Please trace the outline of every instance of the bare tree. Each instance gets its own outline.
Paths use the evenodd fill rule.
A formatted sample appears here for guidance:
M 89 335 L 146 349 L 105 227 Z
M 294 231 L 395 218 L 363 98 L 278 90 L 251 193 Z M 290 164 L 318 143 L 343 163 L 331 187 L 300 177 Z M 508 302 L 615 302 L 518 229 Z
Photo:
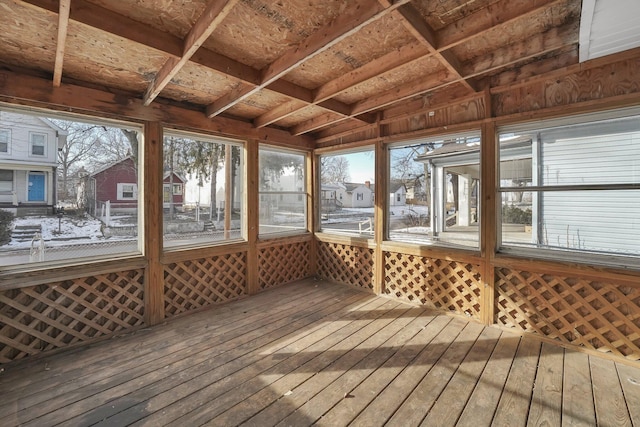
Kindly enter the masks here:
M 321 170 L 321 181 L 323 184 L 334 183 L 343 183 L 350 180 L 349 167 L 349 162 L 347 158 L 343 156 L 320 156 L 321 164 L 320 163 Z

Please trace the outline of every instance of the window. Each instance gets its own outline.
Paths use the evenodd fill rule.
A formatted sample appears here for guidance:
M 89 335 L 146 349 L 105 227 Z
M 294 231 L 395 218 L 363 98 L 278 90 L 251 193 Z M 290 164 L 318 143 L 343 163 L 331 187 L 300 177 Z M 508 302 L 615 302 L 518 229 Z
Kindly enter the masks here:
M 501 250 L 508 252 L 530 252 L 583 260 L 587 254 L 601 255 L 640 256 L 640 118 L 638 110 L 603 113 L 545 122 L 530 126 L 502 128 L 499 133 L 500 177 L 499 190 L 502 196 L 501 223 Z
M 169 249 L 184 247 L 217 244 L 232 240 L 241 239 L 244 217 L 243 205 L 244 171 L 244 151 L 242 145 L 234 141 L 197 134 L 166 132 L 163 145 L 164 158 L 163 207 L 164 247 Z
M 117 200 L 137 200 L 137 185 L 130 183 L 118 183 L 117 186 L 118 190 L 117 191 L 118 197 L 117 195 Z
M 14 205 L 18 214 L 14 219 L 14 226 L 27 231 L 21 236 L 15 232 L 10 241 L 0 243 L 0 270 L 60 267 L 68 263 L 76 264 L 141 255 L 138 194 L 142 169 L 136 154 L 141 152 L 142 129 L 135 124 L 58 115 L 50 116 L 17 110 L 4 110 L 0 111 L 0 126 L 4 123 L 11 124 L 11 153 L 17 156 L 49 156 L 52 161 L 38 161 L 33 157 L 28 170 L 21 168 L 14 170 L 9 160 L 0 156 L 0 202 Z M 61 155 L 53 164 L 53 152 L 47 151 L 54 132 Z M 31 206 L 29 202 L 35 202 L 43 208 L 32 211 L 33 216 L 24 216 L 20 213 Z M 58 207 L 64 207 L 64 214 L 59 217 L 50 213 Z
M 261 147 L 259 151 L 259 189 L 261 202 L 259 208 L 259 235 L 307 231 L 306 177 L 305 154 L 288 150 Z
M 369 148 L 361 151 L 322 155 L 320 157 L 320 166 L 321 194 L 325 195 L 320 199 L 320 228 L 322 232 L 345 234 L 372 238 L 374 231 L 374 200 L 373 195 L 375 187 L 374 179 L 375 175 L 375 158 L 373 149 Z M 325 197 L 332 192 L 336 197 Z
M 9 153 L 9 149 L 11 137 L 11 133 L 10 130 L 6 129 L 0 129 L 0 153 Z
M 472 132 L 463 134 L 447 135 L 417 140 L 393 145 L 389 147 L 389 191 L 399 191 L 394 202 L 388 207 L 389 235 L 390 240 L 421 244 L 434 244 L 474 249 L 479 247 L 479 217 L 478 194 L 480 186 L 480 132 Z M 387 200 L 394 201 L 393 192 Z M 401 192 L 406 190 L 406 196 Z
M 30 133 L 30 144 L 31 148 L 30 151 L 31 155 L 38 156 L 46 156 L 46 145 L 47 135 L 38 133 Z
M 4 192 L 7 193 L 13 191 L 13 180 L 14 174 L 13 170 L 0 169 L 0 192 Z

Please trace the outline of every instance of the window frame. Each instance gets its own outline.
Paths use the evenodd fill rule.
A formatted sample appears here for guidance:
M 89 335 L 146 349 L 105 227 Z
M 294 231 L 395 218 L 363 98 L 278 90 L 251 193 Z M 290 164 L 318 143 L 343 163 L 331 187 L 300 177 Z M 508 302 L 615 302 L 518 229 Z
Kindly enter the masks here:
M 525 246 L 520 246 L 513 242 L 503 242 L 503 236 L 502 199 L 504 194 L 530 192 L 539 195 L 545 193 L 561 194 L 565 192 L 612 191 L 625 190 L 640 190 L 640 183 L 582 184 L 575 183 L 546 185 L 534 185 L 522 187 L 508 186 L 501 185 L 501 150 L 500 135 L 505 134 L 526 132 L 533 133 L 548 132 L 553 133 L 564 127 L 574 127 L 595 125 L 599 122 L 636 117 L 640 118 L 640 108 L 636 107 L 625 108 L 559 117 L 533 122 L 505 124 L 496 127 L 496 184 L 497 202 L 499 207 L 496 211 L 496 255 L 523 257 L 531 259 L 551 260 L 583 264 L 617 267 L 623 266 L 627 268 L 640 269 L 640 255 L 589 250 L 577 248 L 551 247 L 537 244 L 541 247 Z M 581 134 L 566 139 L 583 138 Z
M 11 129 L 7 129 L 4 128 L 0 129 L 0 148 L 4 144 L 6 144 L 6 150 L 4 150 L 0 149 L 0 156 L 1 155 L 10 155 L 11 153 Z M 6 135 L 6 141 L 2 141 L 2 134 Z
M 266 191 L 261 188 L 259 177 L 258 187 L 259 213 L 263 208 L 262 203 L 268 202 L 273 197 L 277 197 L 279 201 L 284 201 L 284 197 L 290 197 L 298 202 L 302 201 L 303 210 L 304 226 L 299 228 L 292 228 L 281 231 L 265 232 L 260 230 L 260 213 L 258 216 L 259 221 L 258 228 L 258 236 L 262 239 L 267 239 L 305 234 L 310 232 L 309 227 L 309 208 L 308 197 L 309 193 L 308 184 L 308 161 L 311 154 L 306 151 L 264 144 L 261 144 L 258 148 L 258 164 L 260 164 L 261 152 L 281 153 L 287 155 L 291 155 L 302 156 L 302 190 L 272 190 Z M 295 188 L 300 189 L 296 182 Z
M 392 176 L 393 161 L 392 150 L 406 149 L 458 139 L 469 138 L 468 146 L 473 147 L 477 145 L 477 149 L 471 148 L 467 152 L 453 153 L 444 153 L 436 158 L 442 159 L 448 156 L 451 160 L 438 166 L 439 170 L 435 174 L 433 164 L 429 168 L 429 180 L 424 183 L 430 186 L 445 185 L 448 170 L 452 168 L 478 165 L 477 179 L 471 179 L 469 188 L 471 193 L 473 186 L 473 182 L 477 181 L 477 192 L 481 188 L 482 172 L 481 152 L 483 143 L 482 129 L 476 127 L 473 127 L 450 133 L 434 133 L 418 138 L 395 141 L 385 146 L 387 157 L 387 188 L 391 188 L 391 182 L 397 179 Z M 429 200 L 427 200 L 429 224 L 430 231 L 419 237 L 412 238 L 410 233 L 404 239 L 401 233 L 397 232 L 393 235 L 390 221 L 397 216 L 391 214 L 392 203 L 386 206 L 385 240 L 408 245 L 416 245 L 422 247 L 445 248 L 477 253 L 481 250 L 481 213 L 482 209 L 480 196 L 476 198 L 476 207 L 475 217 L 469 212 L 469 219 L 474 218 L 473 223 L 477 224 L 478 229 L 472 240 L 476 245 L 468 245 L 440 239 L 434 235 L 434 218 L 438 215 L 447 216 L 447 205 L 446 198 L 442 202 L 441 195 L 429 189 Z M 443 225 L 444 230 L 437 230 L 438 234 L 444 232 L 448 226 Z M 414 159 L 425 154 L 416 154 L 413 161 L 418 162 Z M 429 151 L 429 153 L 443 147 L 441 146 Z M 442 187 L 443 192 L 446 193 L 447 189 Z M 402 200 L 402 195 L 398 193 L 398 197 Z M 436 201 L 439 205 L 434 209 Z M 431 183 L 435 178 L 436 184 Z M 405 204 L 407 199 L 405 194 Z
M 42 158 L 46 158 L 48 154 L 47 151 L 48 137 L 47 133 L 39 132 L 29 131 L 29 156 Z M 40 145 L 35 144 L 34 137 L 41 136 L 43 137 L 42 149 L 43 153 L 39 154 L 34 153 L 34 149 L 36 146 L 40 147 Z
M 0 177 L 1 179 L 1 172 L 5 171 L 9 173 L 6 174 L 11 176 L 11 180 L 4 180 L 0 179 L 0 189 L 0 193 L 8 194 L 12 193 L 15 189 L 14 185 L 15 181 L 15 171 L 11 169 L 0 169 Z M 3 191 L 1 183 L 10 183 L 11 187 L 10 189 L 4 189 Z

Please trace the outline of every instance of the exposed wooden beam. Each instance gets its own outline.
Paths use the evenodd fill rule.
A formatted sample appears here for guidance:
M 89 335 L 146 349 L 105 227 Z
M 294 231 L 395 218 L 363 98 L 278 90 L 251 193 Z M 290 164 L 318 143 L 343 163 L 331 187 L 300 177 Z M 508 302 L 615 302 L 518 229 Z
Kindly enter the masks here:
M 408 64 L 424 56 L 427 52 L 421 43 L 415 43 L 406 45 L 372 61 L 321 86 L 313 91 L 313 98 L 310 102 L 310 104 L 323 106 L 323 102 L 360 83 L 375 77 L 380 74 L 394 69 L 400 66 Z M 254 123 L 258 128 L 276 122 L 293 114 L 307 106 L 292 102 L 281 109 L 274 109 L 257 118 Z M 297 109 L 293 108 L 296 104 L 300 107 Z M 278 80 L 279 83 L 284 80 Z
M 124 15 L 119 14 L 84 0 L 73 0 L 71 6 L 70 19 L 117 36 L 136 42 L 169 55 L 175 59 L 182 57 L 184 44 L 183 40 L 171 34 L 160 31 L 146 24 L 134 20 Z M 192 61 L 233 79 L 241 83 L 254 86 L 261 83 L 261 71 L 215 52 L 202 48 L 196 51 L 191 58 Z M 310 103 L 314 100 L 310 90 L 286 81 L 279 79 L 268 85 L 267 89 L 290 98 Z M 56 13 L 58 12 L 58 0 L 22 0 L 26 3 Z
M 70 11 L 70 0 L 59 0 L 58 27 L 56 51 L 53 78 L 53 87 L 59 87 L 61 83 L 62 74 L 66 42 Z
M 168 59 L 156 75 L 148 87 L 143 99 L 145 105 L 149 105 L 159 94 L 163 89 L 191 58 L 200 47 L 226 17 L 235 6 L 239 0 L 213 0 L 207 6 L 187 35 L 183 45 L 182 56 L 178 59 L 172 57 Z
M 437 34 L 420 15 L 420 13 L 410 4 L 405 4 L 394 13 L 401 18 L 404 26 L 416 39 L 427 47 L 445 68 L 455 75 L 461 78 L 461 82 L 472 92 L 476 92 L 476 90 L 467 80 L 463 78 L 461 68 L 458 59 L 449 51 L 439 51 L 437 44 Z
M 518 19 L 524 19 L 539 12 L 540 10 L 548 8 L 555 4 L 566 3 L 566 0 L 498 0 L 498 1 L 467 16 L 439 30 L 437 34 L 437 42 L 439 50 L 446 50 L 465 42 L 482 34 L 491 29 L 508 23 Z
M 52 87 L 50 80 L 31 76 L 19 70 L 15 72 L 0 69 L 0 101 L 49 109 L 108 118 L 144 121 L 158 121 L 166 124 L 200 130 L 231 138 L 245 139 L 250 138 L 262 141 L 268 141 L 274 144 L 307 149 L 313 148 L 314 142 L 312 138 L 303 136 L 292 136 L 289 132 L 274 128 L 257 129 L 250 123 L 225 117 L 207 118 L 201 110 L 191 110 L 157 102 L 145 107 L 141 99 L 133 98 L 121 93 L 113 93 L 69 83 L 60 88 Z
M 321 128 L 331 124 L 337 123 L 348 118 L 343 116 L 339 117 L 334 114 L 330 113 L 326 113 L 319 116 L 313 118 L 300 124 L 295 126 L 290 130 L 292 135 L 298 136 Z
M 309 60 L 350 36 L 356 33 L 366 26 L 390 13 L 411 0 L 399 0 L 386 9 L 374 0 L 358 0 L 349 8 L 349 12 L 339 16 L 329 24 L 286 52 L 268 66 L 261 71 L 261 83 L 251 90 L 242 93 L 236 96 L 224 96 L 206 108 L 208 116 L 212 117 L 225 111 L 275 81 L 303 63 Z
M 447 51 L 453 47 L 459 44 L 481 35 L 490 29 L 505 25 L 515 20 L 524 19 L 556 4 L 562 3 L 567 0 L 538 0 L 534 2 L 523 0 L 500 0 L 495 3 L 472 14 L 438 31 L 435 35 L 436 42 L 433 46 L 445 61 L 443 63 L 451 73 L 452 66 L 458 78 L 436 85 L 430 89 L 424 89 L 423 85 L 419 84 L 415 86 L 415 91 L 411 93 L 411 84 L 407 84 L 400 88 L 396 88 L 372 98 L 354 104 L 353 115 L 381 108 L 392 103 L 389 98 L 395 90 L 404 93 L 403 97 L 397 100 L 403 100 L 430 91 L 444 87 L 452 83 L 465 81 L 483 73 L 477 72 L 469 73 L 468 64 L 461 64 Z M 311 119 L 292 128 L 292 133 L 299 135 L 306 129 L 318 129 L 315 122 Z M 427 41 L 434 39 L 423 27 L 422 30 L 426 36 L 421 40 L 428 47 Z M 327 126 L 333 124 L 325 119 L 329 116 L 324 116 L 320 122 L 325 122 Z M 389 0 L 378 0 L 383 4 L 389 4 Z M 435 55 L 431 50 L 426 56 Z M 340 122 L 342 118 L 332 123 Z M 375 106 L 376 101 L 381 103 Z

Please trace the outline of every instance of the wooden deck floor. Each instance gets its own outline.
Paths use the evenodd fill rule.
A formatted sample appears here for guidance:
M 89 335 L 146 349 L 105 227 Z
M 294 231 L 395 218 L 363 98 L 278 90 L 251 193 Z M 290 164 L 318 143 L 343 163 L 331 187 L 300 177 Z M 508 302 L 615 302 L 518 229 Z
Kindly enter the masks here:
M 2 426 L 94 425 L 164 425 L 195 426 L 204 424 L 219 426 L 322 425 L 467 426 L 582 425 L 589 426 L 640 425 L 640 369 L 575 352 L 455 317 L 442 315 L 338 285 L 307 280 L 138 332 L 43 358 L 6 365 L 0 376 L 0 422 Z

